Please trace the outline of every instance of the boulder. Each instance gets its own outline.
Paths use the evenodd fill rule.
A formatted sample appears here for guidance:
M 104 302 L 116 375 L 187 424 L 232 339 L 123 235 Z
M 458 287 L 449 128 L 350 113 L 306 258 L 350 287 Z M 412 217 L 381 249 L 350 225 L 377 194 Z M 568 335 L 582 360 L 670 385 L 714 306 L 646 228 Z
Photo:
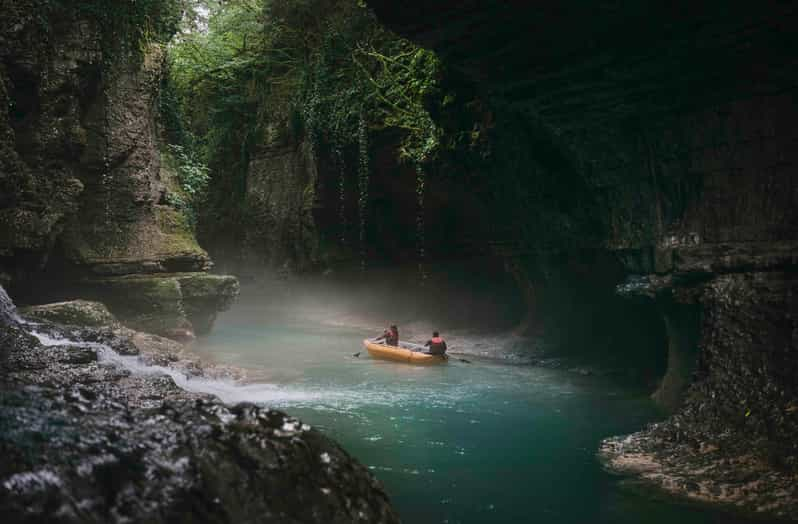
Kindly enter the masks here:
M 21 308 L 22 315 L 33 320 L 45 320 L 62 324 L 85 326 L 89 327 L 112 326 L 119 323 L 103 303 L 84 300 L 69 301 Z
M 135 275 L 88 279 L 84 283 L 86 293 L 107 304 L 110 310 L 126 325 L 136 330 L 157 334 L 183 341 L 191 340 L 194 332 L 201 334 L 209 332 L 218 312 L 228 308 L 239 294 L 239 284 L 235 277 L 198 273 Z

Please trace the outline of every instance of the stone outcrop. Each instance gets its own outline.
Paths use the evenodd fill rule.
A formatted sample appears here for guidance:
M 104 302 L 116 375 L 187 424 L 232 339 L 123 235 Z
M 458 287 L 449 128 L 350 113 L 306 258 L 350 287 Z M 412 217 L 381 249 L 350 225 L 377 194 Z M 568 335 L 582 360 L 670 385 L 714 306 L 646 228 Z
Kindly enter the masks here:
M 165 59 L 163 47 L 152 43 L 140 52 L 112 47 L 98 22 L 80 17 L 78 9 L 43 6 L 31 0 L 5 5 L 0 36 L 0 266 L 10 277 L 7 283 L 13 295 L 26 302 L 78 297 L 102 299 L 124 323 L 166 335 L 208 332 L 217 312 L 226 308 L 237 293 L 235 278 L 207 275 L 212 265 L 208 254 L 198 244 L 184 212 L 172 204 L 181 191 L 172 164 L 167 161 L 157 107 Z
M 103 303 L 83 300 L 71 301 L 27 307 L 21 311 L 22 315 L 35 320 L 42 320 L 62 324 L 92 327 L 111 326 L 118 322 Z
M 606 279 L 641 309 L 660 315 L 668 347 L 667 370 L 654 398 L 676 412 L 667 421 L 628 439 L 609 439 L 602 449 L 612 469 L 638 475 L 674 493 L 783 516 L 795 511 L 797 393 L 794 388 L 796 357 L 794 278 L 798 232 L 798 198 L 793 181 L 798 160 L 796 37 L 798 13 L 792 4 L 676 3 L 661 6 L 566 2 L 551 10 L 534 3 L 494 4 L 476 1 L 395 3 L 369 0 L 381 20 L 391 28 L 439 52 L 447 63 L 472 80 L 503 113 L 497 113 L 493 140 L 504 140 L 498 132 L 503 128 L 516 129 L 530 151 L 514 155 L 520 161 L 484 173 L 513 189 L 501 194 L 504 208 L 521 212 L 495 215 L 518 225 L 494 238 L 508 256 L 534 261 L 526 269 L 537 290 L 550 283 L 544 258 L 558 252 L 561 267 L 583 258 L 585 251 L 605 253 L 616 259 L 620 272 L 593 271 L 595 281 Z M 526 126 L 513 128 L 513 118 L 523 118 Z
M 163 273 L 146 275 L 136 274 L 105 278 L 90 278 L 81 282 L 83 295 L 105 302 L 125 323 L 138 330 L 180 337 L 180 333 L 206 334 L 210 329 L 218 312 L 227 309 L 238 295 L 239 285 L 235 277 L 214 275 L 205 273 Z
M 0 317 L 0 446 L 0 510 L 6 522 L 214 522 L 398 523 L 381 486 L 364 467 L 315 429 L 282 413 L 248 404 L 227 407 L 209 395 L 186 392 L 177 387 L 172 375 L 208 380 L 225 371 L 205 367 L 185 354 L 181 345 L 172 341 L 112 326 L 60 328 L 43 320 L 33 328 L 48 342 L 44 345 L 22 327 L 4 323 Z M 81 302 L 41 306 L 25 311 L 29 318 L 49 316 L 71 324 L 84 314 L 95 320 L 103 305 Z M 0 286 L 0 312 L 10 310 L 11 304 Z M 101 316 L 114 323 L 105 310 Z M 147 370 L 146 365 L 162 366 Z

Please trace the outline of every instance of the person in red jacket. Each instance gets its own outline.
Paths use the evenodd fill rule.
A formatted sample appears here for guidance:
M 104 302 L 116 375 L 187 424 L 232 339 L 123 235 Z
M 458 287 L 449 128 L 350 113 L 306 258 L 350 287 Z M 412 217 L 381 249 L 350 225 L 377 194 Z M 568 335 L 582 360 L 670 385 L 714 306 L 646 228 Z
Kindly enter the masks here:
M 434 331 L 432 338 L 425 343 L 425 346 L 429 347 L 428 353 L 435 355 L 442 355 L 446 353 L 447 347 L 445 340 L 441 337 L 439 335 L 438 331 Z

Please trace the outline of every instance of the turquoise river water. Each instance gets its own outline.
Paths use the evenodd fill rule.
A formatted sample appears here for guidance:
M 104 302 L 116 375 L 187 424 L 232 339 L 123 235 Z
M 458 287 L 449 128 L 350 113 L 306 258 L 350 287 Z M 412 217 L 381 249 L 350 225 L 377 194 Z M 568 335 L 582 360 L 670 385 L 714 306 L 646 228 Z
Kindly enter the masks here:
M 381 480 L 404 522 L 413 524 L 434 523 L 725 523 L 742 521 L 710 510 L 650 496 L 625 486 L 622 480 L 603 471 L 594 454 L 602 437 L 632 432 L 659 416 L 643 391 L 626 388 L 601 377 L 527 365 L 516 357 L 528 342 L 509 335 L 486 334 L 464 329 L 447 334 L 451 345 L 472 355 L 471 364 L 455 361 L 442 366 L 421 367 L 371 359 L 364 350 L 358 359 L 352 355 L 362 350 L 362 339 L 379 331 L 380 321 L 349 310 L 330 314 L 334 308 L 323 300 L 296 306 L 274 298 L 242 301 L 219 319 L 212 335 L 197 342 L 193 349 L 205 359 L 248 369 L 251 379 L 245 386 L 219 383 L 205 385 L 228 402 L 253 401 L 284 410 L 325 432 L 368 467 Z M 429 327 L 409 320 L 399 326 L 404 339 L 423 341 Z

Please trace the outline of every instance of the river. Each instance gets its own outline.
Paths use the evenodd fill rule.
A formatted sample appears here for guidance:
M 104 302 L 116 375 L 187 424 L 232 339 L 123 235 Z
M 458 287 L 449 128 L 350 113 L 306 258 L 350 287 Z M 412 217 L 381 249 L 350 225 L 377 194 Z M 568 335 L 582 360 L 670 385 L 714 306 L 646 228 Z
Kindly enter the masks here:
M 625 386 L 600 375 L 584 375 L 567 370 L 531 365 L 524 359 L 535 342 L 499 332 L 487 332 L 460 326 L 455 333 L 442 329 L 451 346 L 468 354 L 469 364 L 455 359 L 445 365 L 422 367 L 371 359 L 362 348 L 362 339 L 382 329 L 378 316 L 330 302 L 329 297 L 293 302 L 276 296 L 243 299 L 230 311 L 221 315 L 211 335 L 196 342 L 192 349 L 207 360 L 248 369 L 249 384 L 206 383 L 202 386 L 229 402 L 253 401 L 290 412 L 332 437 L 380 478 L 404 522 L 411 523 L 649 523 L 678 524 L 743 522 L 711 510 L 645 494 L 604 471 L 594 455 L 601 438 L 631 432 L 661 416 L 639 387 Z M 400 327 L 403 339 L 424 341 L 430 327 L 406 317 Z

